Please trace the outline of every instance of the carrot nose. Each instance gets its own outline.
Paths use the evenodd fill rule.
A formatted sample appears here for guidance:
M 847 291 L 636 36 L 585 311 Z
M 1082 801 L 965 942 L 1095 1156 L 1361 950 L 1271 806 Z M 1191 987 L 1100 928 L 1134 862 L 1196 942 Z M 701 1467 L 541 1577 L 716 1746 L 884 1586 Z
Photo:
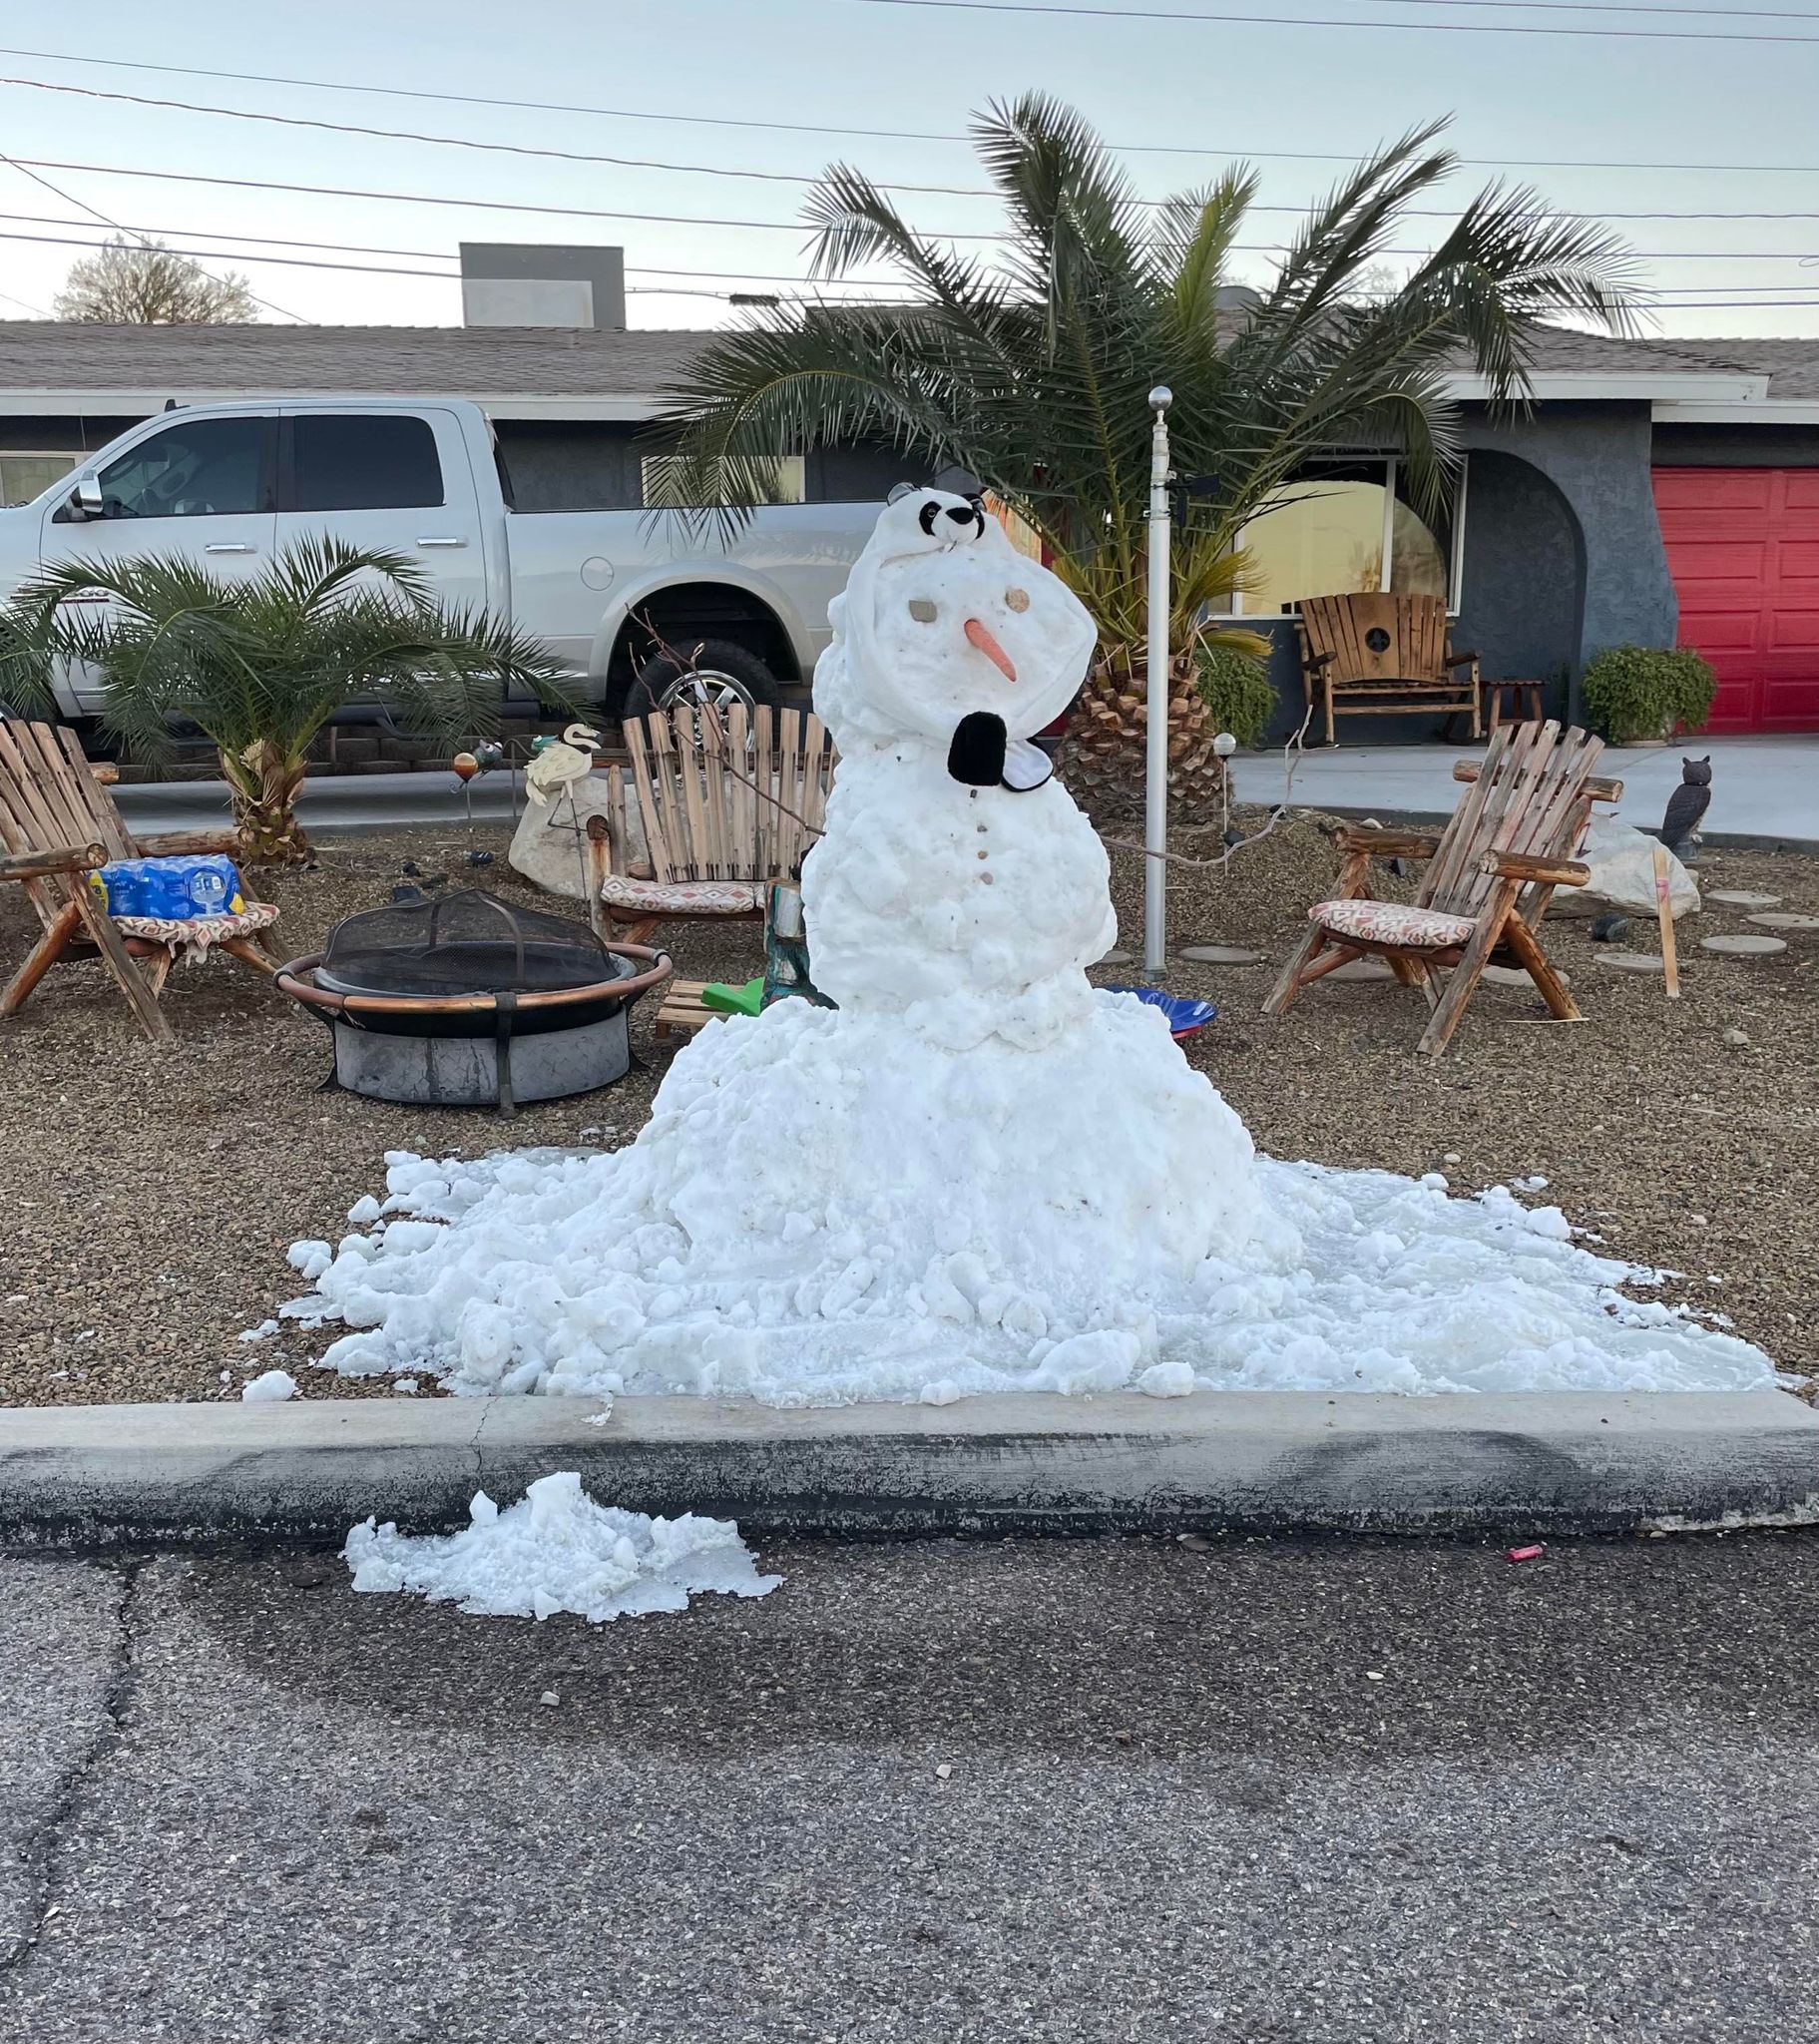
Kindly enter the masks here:
M 1015 666 L 998 641 L 985 625 L 969 617 L 964 624 L 964 634 L 969 643 L 982 653 L 1014 684 L 1018 678 Z

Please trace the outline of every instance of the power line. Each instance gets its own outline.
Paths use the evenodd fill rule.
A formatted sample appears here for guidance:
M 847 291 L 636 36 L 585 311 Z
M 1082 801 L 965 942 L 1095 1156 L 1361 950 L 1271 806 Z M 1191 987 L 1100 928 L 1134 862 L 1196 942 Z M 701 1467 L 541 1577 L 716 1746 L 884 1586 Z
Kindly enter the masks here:
M 1127 22 L 1136 20 L 1348 30 L 1392 33 L 1494 35 L 1782 45 L 1819 43 L 1819 36 L 1783 34 L 1733 34 L 1719 31 L 1655 30 L 1591 27 L 1578 28 L 1539 24 L 1363 21 L 1341 18 L 1260 15 L 1064 4 L 1024 4 L 1024 0 L 833 0 L 833 4 L 922 8 L 947 11 L 989 12 L 1012 15 L 1091 17 Z
M 692 164 L 390 129 L 162 98 L 1 74 L 0 85 L 110 102 L 373 139 L 402 140 L 426 145 L 547 160 L 801 185 L 813 183 L 819 174 L 794 174 L 747 168 Z M 895 183 L 883 189 L 939 196 L 997 196 L 984 188 Z
M 344 184 L 293 184 L 277 178 L 227 178 L 187 170 L 146 170 L 125 164 L 70 164 L 49 158 L 7 158 L 17 169 L 32 164 L 48 170 L 78 170 L 103 178 L 155 178 L 167 184 L 213 184 L 244 193 L 299 193 L 311 199 L 364 199 L 408 207 L 461 207 L 482 213 L 535 213 L 588 221 L 636 221 L 661 227 L 732 227 L 797 236 L 804 231 L 802 221 L 749 221 L 699 213 L 631 213 L 619 207 L 563 207 L 502 199 L 456 199 L 435 193 L 392 193 Z M 1802 250 L 1633 250 L 1632 254 L 1660 261 L 1808 261 Z M 1819 213 L 1615 213 L 1598 219 L 1809 221 Z M 944 229 L 923 237 L 930 242 L 1004 242 L 1004 236 L 975 229 Z M 1241 255 L 1280 256 L 1280 245 L 1255 242 L 1236 246 Z M 1427 256 L 1427 250 L 1382 250 L 1383 256 Z M 1432 219 L 1455 219 L 1455 213 L 1434 209 Z
M 115 220 L 76 195 L 67 192 L 39 174 L 36 168 L 0 153 L 0 161 L 70 205 L 75 206 L 101 223 L 121 233 L 135 233 L 139 231 L 125 229 Z M 248 289 L 247 294 L 251 301 L 266 310 L 300 322 L 302 316 L 258 297 Z
M 974 138 L 963 132 L 910 130 L 779 121 L 453 93 L 365 82 L 183 66 L 0 46 L 0 56 L 147 72 L 529 112 L 569 114 L 585 117 L 867 140 L 894 140 L 970 145 Z M 1648 160 L 1458 158 L 1461 167 L 1500 170 L 1572 170 L 1673 172 L 1692 174 L 1817 175 L 1819 165 L 1661 162 Z M 1263 149 L 1213 150 L 1186 144 L 1109 143 L 1115 153 L 1198 157 L 1224 162 L 1239 160 L 1352 163 L 1358 152 Z M 1541 5 L 1555 0 L 1389 0 L 1389 4 Z M 653 167 L 680 170 L 705 167 L 662 164 Z

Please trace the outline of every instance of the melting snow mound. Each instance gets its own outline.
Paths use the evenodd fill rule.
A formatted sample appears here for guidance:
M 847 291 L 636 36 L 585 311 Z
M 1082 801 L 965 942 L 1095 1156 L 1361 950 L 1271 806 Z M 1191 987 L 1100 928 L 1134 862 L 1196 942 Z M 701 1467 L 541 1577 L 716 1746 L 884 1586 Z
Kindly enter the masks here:
M 577 1472 L 557 1472 L 531 1483 L 524 1499 L 503 1511 L 482 1491 L 472 1500 L 470 1525 L 449 1536 L 409 1537 L 371 1517 L 350 1529 L 343 1551 L 356 1592 L 413 1592 L 433 1601 L 459 1600 L 463 1613 L 544 1619 L 558 1612 L 576 1613 L 594 1624 L 623 1616 L 685 1610 L 691 1594 L 717 1592 L 756 1598 L 779 1586 L 780 1576 L 760 1575 L 733 1522 L 686 1514 L 673 1520 L 599 1505 L 583 1489 Z

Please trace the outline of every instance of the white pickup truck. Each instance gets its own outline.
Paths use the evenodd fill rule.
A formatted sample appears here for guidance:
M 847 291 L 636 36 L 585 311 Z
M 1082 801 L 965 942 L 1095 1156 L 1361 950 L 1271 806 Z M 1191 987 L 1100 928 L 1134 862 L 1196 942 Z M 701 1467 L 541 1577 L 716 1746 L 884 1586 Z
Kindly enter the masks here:
M 825 613 L 877 516 L 878 503 L 781 504 L 760 509 L 727 546 L 638 509 L 523 513 L 513 510 L 510 483 L 484 411 L 468 401 L 304 398 L 191 406 L 152 417 L 113 441 L 28 505 L 0 510 L 0 593 L 49 564 L 176 551 L 226 576 L 251 574 L 301 537 L 330 534 L 358 547 L 393 549 L 422 564 L 446 602 L 482 606 L 557 647 L 577 678 L 576 692 L 612 715 L 648 709 L 682 692 L 776 703 L 782 690 L 806 681 L 829 635 Z M 74 718 L 102 708 L 95 676 L 74 669 L 59 686 L 60 708 Z

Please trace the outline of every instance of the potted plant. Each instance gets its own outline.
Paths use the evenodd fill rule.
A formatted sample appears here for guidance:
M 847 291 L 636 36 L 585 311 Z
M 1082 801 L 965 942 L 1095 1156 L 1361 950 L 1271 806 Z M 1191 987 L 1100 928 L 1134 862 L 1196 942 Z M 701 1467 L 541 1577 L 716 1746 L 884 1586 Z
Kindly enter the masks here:
M 1678 731 L 1698 729 L 1708 717 L 1717 682 L 1709 663 L 1691 649 L 1654 649 L 1628 645 L 1605 649 L 1588 665 L 1582 681 L 1582 697 L 1587 715 L 1609 742 L 1615 745 L 1657 745 L 1671 740 Z
M 1233 645 L 1205 641 L 1196 650 L 1196 685 L 1217 730 L 1231 733 L 1241 746 L 1260 746 L 1276 710 L 1277 696 L 1269 677 L 1266 659 Z

